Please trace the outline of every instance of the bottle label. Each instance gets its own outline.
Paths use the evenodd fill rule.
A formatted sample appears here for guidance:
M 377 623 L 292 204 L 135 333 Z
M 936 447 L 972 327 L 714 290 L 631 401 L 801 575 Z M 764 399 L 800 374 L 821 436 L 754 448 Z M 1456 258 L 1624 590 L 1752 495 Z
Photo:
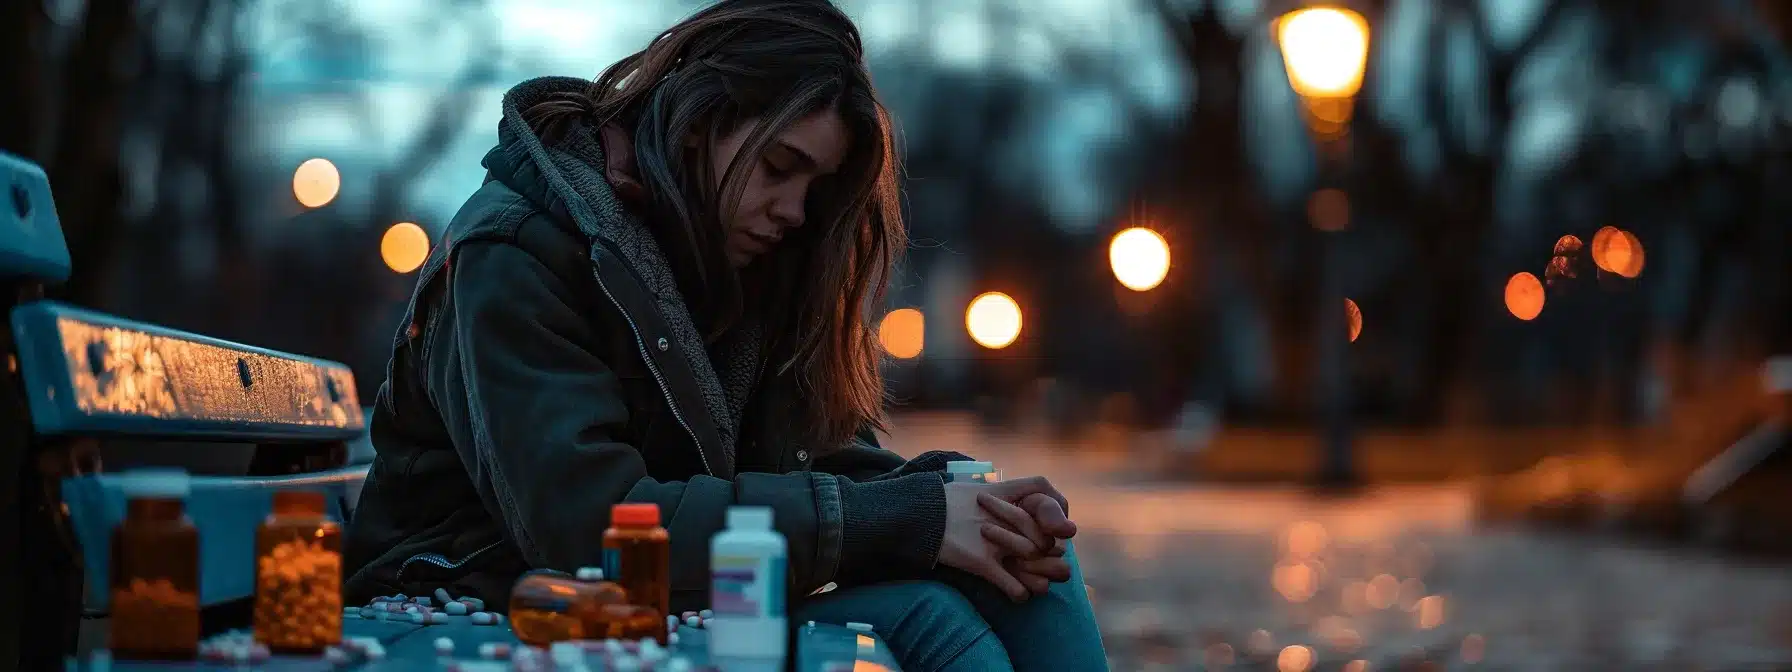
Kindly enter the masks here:
M 712 558 L 712 609 L 718 615 L 762 618 L 783 616 L 785 608 L 785 559 L 781 557 L 768 557 L 717 555 Z
M 607 581 L 618 582 L 623 579 L 621 561 L 620 549 L 614 548 L 604 548 L 602 555 L 601 568 Z

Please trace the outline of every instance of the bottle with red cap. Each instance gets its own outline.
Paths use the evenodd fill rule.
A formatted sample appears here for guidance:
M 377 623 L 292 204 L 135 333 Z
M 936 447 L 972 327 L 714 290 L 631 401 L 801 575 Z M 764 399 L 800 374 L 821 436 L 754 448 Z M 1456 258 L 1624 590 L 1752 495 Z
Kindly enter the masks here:
M 669 534 L 660 524 L 660 511 L 655 503 L 623 503 L 612 506 L 611 527 L 606 530 L 603 539 L 603 573 L 621 585 L 632 603 L 655 610 L 658 619 L 664 619 L 670 608 L 670 557 Z M 665 644 L 665 628 L 658 628 L 657 638 Z

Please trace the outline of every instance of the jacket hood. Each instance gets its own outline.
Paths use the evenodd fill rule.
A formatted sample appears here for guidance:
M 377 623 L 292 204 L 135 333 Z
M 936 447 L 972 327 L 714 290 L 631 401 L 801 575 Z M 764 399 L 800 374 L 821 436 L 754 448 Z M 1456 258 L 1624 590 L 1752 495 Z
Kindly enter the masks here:
M 585 92 L 590 85 L 588 80 L 570 77 L 544 77 L 521 82 L 504 95 L 498 145 L 484 159 L 491 179 L 500 181 L 557 218 L 571 222 L 594 243 L 590 254 L 594 264 L 621 262 L 655 298 L 656 306 L 696 377 L 707 409 L 720 431 L 723 452 L 730 464 L 735 456 L 735 440 L 746 402 L 761 372 L 761 336 L 758 324 L 750 322 L 718 343 L 706 344 L 679 290 L 674 274 L 654 236 L 633 212 L 627 209 L 604 175 L 605 157 L 596 129 L 587 124 L 575 124 L 555 146 L 548 148 L 523 119 L 523 111 L 557 94 Z

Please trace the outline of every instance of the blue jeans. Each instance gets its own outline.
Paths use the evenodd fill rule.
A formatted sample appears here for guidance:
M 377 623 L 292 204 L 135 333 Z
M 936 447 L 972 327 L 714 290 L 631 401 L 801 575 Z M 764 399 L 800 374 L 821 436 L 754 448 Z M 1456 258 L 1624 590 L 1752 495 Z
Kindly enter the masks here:
M 1066 553 L 1072 572 L 1069 582 L 1052 584 L 1048 592 L 1017 604 L 981 578 L 950 568 L 938 568 L 931 579 L 890 582 L 838 590 L 811 598 L 795 612 L 793 622 L 813 621 L 838 624 L 854 621 L 871 624 L 906 672 L 980 671 L 987 672 L 1062 670 L 1066 672 L 1107 671 L 1105 652 L 1073 546 Z

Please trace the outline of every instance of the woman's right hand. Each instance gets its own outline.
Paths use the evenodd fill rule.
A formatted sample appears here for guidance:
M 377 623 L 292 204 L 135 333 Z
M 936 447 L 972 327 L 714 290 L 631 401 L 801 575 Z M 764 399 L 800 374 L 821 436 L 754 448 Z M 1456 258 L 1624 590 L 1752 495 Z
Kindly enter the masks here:
M 1018 566 L 1003 561 L 1023 555 L 1014 549 L 1036 547 L 1033 542 L 1015 531 L 979 501 L 980 494 L 1004 502 L 1022 501 L 1031 495 L 1042 494 L 1054 499 L 1061 497 L 1044 478 L 1031 477 L 990 484 L 971 482 L 949 482 L 944 485 L 947 510 L 945 531 L 938 558 L 939 562 L 983 578 L 1016 601 L 1024 601 L 1034 592 L 1009 568 Z

